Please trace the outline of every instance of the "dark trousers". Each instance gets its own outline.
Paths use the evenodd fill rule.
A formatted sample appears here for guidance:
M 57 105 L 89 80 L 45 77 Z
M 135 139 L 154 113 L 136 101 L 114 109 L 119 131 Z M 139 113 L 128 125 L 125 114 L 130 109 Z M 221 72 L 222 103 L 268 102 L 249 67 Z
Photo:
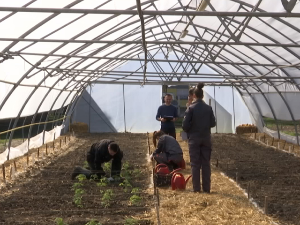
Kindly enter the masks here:
M 202 186 L 203 192 L 210 192 L 211 178 L 211 170 L 210 166 L 211 150 L 212 152 L 211 145 L 211 140 L 210 136 L 205 138 L 193 138 L 188 140 L 190 158 L 192 170 L 192 177 L 193 187 L 194 191 L 201 191 L 200 173 L 200 169 L 202 172 Z
M 166 156 L 168 155 L 164 152 L 161 153 L 152 155 L 154 156 L 152 157 L 156 160 L 157 164 L 166 164 L 169 168 L 170 170 L 179 168 L 179 166 L 183 159 L 183 155 L 181 154 L 172 155 L 168 156 Z
M 94 161 L 94 156 L 89 153 L 87 153 L 87 161 L 89 166 L 92 173 L 92 174 L 96 174 L 100 179 L 100 177 L 105 175 L 105 173 L 101 165 L 96 171 L 96 169 Z
M 161 129 L 164 133 L 169 135 L 175 138 L 176 140 L 176 132 L 175 127 L 173 128 L 161 128 Z

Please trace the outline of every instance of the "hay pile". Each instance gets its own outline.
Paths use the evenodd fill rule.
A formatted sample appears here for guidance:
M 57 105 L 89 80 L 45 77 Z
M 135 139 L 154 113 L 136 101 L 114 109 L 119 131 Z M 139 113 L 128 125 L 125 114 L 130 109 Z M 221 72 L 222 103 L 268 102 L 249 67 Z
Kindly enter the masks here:
M 243 124 L 236 127 L 236 134 L 252 133 L 256 133 L 258 132 L 258 128 L 253 124 Z
M 159 188 L 160 207 L 159 208 L 161 225 L 171 224 L 178 225 L 186 224 L 189 225 L 202 225 L 245 224 L 255 224 L 259 225 L 268 224 L 274 224 L 274 220 L 264 214 L 249 201 L 242 190 L 233 182 L 214 167 L 212 167 L 212 183 L 211 194 L 197 193 L 192 193 L 192 184 L 189 182 L 185 191 L 173 191 L 169 188 Z M 191 170 L 190 167 L 187 143 L 179 140 L 179 142 L 183 149 L 185 159 L 187 164 L 187 168 L 184 172 L 185 178 L 189 175 Z M 154 208 L 152 213 L 153 221 L 157 224 L 156 212 Z M 154 150 L 153 144 L 150 151 Z M 151 191 L 153 194 L 153 189 Z
M 85 133 L 89 132 L 89 128 L 87 124 L 86 123 L 78 122 L 74 122 L 76 123 L 72 123 L 70 126 L 70 131 L 72 132 L 74 131 L 76 133 Z

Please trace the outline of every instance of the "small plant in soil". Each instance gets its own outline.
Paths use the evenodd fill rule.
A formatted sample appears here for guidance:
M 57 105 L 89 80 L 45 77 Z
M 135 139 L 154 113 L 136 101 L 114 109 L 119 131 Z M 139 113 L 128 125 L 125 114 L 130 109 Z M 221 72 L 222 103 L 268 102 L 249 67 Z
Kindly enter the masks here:
M 111 163 L 110 162 L 106 162 L 105 164 L 104 162 L 103 169 L 106 174 L 109 174 L 111 169 Z
M 100 180 L 97 184 L 98 187 L 103 187 L 107 186 L 108 182 L 109 181 L 105 178 L 104 178 L 100 179 Z M 100 190 L 101 193 L 103 193 L 103 190 Z
M 92 220 L 85 224 L 86 225 L 103 225 L 101 223 L 96 221 L 97 220 L 92 219 Z
M 137 220 L 133 218 L 126 218 L 124 225 L 138 225 L 138 220 Z
M 130 201 L 131 205 L 137 206 L 141 204 L 141 202 L 142 198 L 139 196 L 134 194 L 134 196 L 133 194 L 130 198 Z
M 62 218 L 56 218 L 55 221 L 56 225 L 68 225 L 68 224 L 64 222 Z
M 89 168 L 89 165 L 87 161 L 84 161 L 84 163 L 83 167 L 85 168 Z
M 106 208 L 110 206 L 114 196 L 113 190 L 109 189 L 105 191 L 102 198 L 100 199 L 102 200 L 101 204 Z
M 140 188 L 133 188 L 131 192 L 133 194 L 139 194 L 140 192 Z
M 136 178 L 139 178 L 141 175 L 141 170 L 137 169 L 135 169 L 132 171 L 132 175 Z
M 78 181 L 79 182 L 74 183 L 72 187 L 72 190 L 74 190 L 75 194 L 74 193 L 73 201 L 76 205 L 77 207 L 81 207 L 81 208 L 83 207 L 82 202 L 82 197 L 84 193 L 84 191 L 81 187 L 83 186 L 83 181 L 86 180 L 86 176 L 82 174 L 81 174 L 76 177 Z
M 132 187 L 132 186 L 128 179 L 124 179 L 124 181 L 118 185 L 124 188 L 124 192 L 128 192 Z

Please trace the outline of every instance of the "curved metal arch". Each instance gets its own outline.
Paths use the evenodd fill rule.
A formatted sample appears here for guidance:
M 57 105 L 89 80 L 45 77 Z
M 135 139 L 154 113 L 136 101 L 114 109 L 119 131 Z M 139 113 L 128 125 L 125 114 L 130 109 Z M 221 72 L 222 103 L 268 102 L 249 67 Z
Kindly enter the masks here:
M 35 30 L 37 29 L 45 23 L 56 17 L 56 16 L 60 14 L 61 13 L 54 13 L 52 14 L 48 17 L 41 21 L 33 27 L 25 32 L 24 34 L 20 36 L 20 38 L 24 38 L 25 37 L 31 33 Z M 84 0 L 76 0 L 78 1 L 73 1 L 73 2 L 62 8 L 70 8 L 75 5 Z M 3 51 L 4 52 L 6 52 L 11 48 L 19 42 L 17 41 L 15 41 L 13 42 L 6 47 Z
M 2 102 L 0 106 L 0 111 L 16 88 L 27 76 L 35 67 L 32 66 L 16 83 L 14 86 L 5 97 Z M 86 32 L 87 32 L 95 27 L 95 25 L 99 25 L 103 23 L 103 21 L 100 22 L 85 30 L 87 31 L 83 32 L 82 32 L 74 36 L 72 39 L 75 39 Z M 68 43 L 64 43 L 62 44 L 51 51 L 51 54 L 55 52 L 67 44 Z M 36 63 L 37 64 L 39 64 L 45 60 L 49 56 L 45 56 Z M 112 18 L 116 17 L 116 15 L 115 15 L 113 16 L 109 17 Z M 133 7 L 132 7 L 128 9 L 135 8 Z M 50 75 L 48 74 L 46 78 Z

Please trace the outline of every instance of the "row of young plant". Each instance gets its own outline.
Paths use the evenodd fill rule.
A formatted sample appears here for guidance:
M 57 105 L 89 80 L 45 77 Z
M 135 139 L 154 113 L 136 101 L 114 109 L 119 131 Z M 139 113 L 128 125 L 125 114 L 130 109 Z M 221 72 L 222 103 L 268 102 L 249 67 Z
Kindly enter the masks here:
M 133 218 L 126 218 L 124 225 L 138 225 L 138 220 L 137 220 Z M 64 222 L 62 218 L 56 218 L 55 221 L 56 224 L 59 225 L 69 225 L 65 222 Z M 94 219 L 92 219 L 92 220 L 86 223 L 85 225 L 102 225 L 102 224 Z
M 133 187 L 132 182 L 132 178 L 139 178 L 141 175 L 141 171 L 138 169 L 130 170 L 130 164 L 127 162 L 125 162 L 122 167 L 121 176 L 121 183 L 119 183 L 119 186 L 122 187 L 125 193 L 130 193 L 132 194 L 129 199 L 130 205 L 134 206 L 138 206 L 142 203 L 142 198 L 140 195 L 141 191 L 138 187 Z M 97 175 L 92 175 L 89 181 L 91 182 L 96 181 L 97 186 L 100 187 L 100 192 L 102 195 L 101 200 L 101 204 L 106 208 L 110 207 L 114 199 L 115 195 L 113 190 L 109 189 L 103 190 L 103 188 L 108 186 L 109 182 L 107 178 L 98 179 Z M 74 192 L 73 201 L 76 206 L 83 209 L 82 199 L 85 192 L 83 188 L 84 184 L 87 179 L 85 175 L 81 174 L 76 177 L 77 182 L 73 184 L 72 189 Z M 127 218 L 125 222 L 126 225 L 133 225 L 139 222 L 132 218 Z M 111 164 L 109 163 L 105 163 L 103 168 L 107 175 L 110 171 Z M 101 223 L 97 223 L 93 221 L 90 223 L 85 224 L 88 225 L 98 225 Z M 58 225 L 65 225 L 63 222 Z M 86 161 L 84 167 L 87 164 Z

